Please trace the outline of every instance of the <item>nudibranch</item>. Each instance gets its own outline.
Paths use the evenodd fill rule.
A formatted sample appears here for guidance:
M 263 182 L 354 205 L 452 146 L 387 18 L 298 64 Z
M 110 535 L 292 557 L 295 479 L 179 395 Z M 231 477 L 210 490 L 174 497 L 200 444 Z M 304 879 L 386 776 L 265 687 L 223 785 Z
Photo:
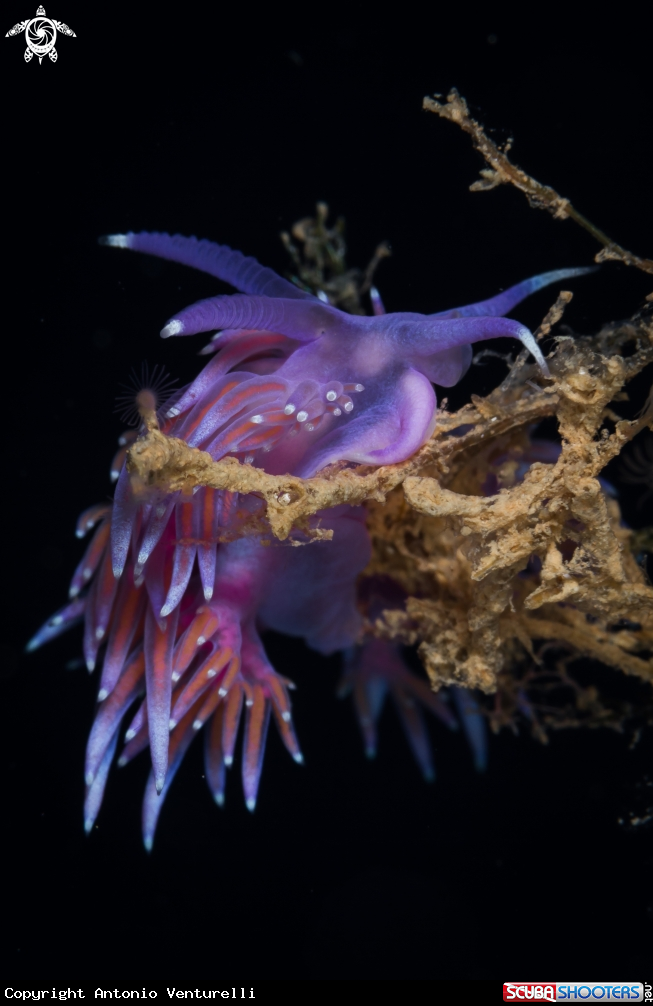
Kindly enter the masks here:
M 83 619 L 85 661 L 90 672 L 101 664 L 97 711 L 87 746 L 85 826 L 89 832 L 98 814 L 124 717 L 132 710 L 118 764 L 125 764 L 149 745 L 152 767 L 143 805 L 143 842 L 150 849 L 164 796 L 191 740 L 204 729 L 206 778 L 217 804 L 224 803 L 225 769 L 232 764 L 239 726 L 244 713 L 242 776 L 246 805 L 255 808 L 270 715 L 295 761 L 303 761 L 292 722 L 289 681 L 271 667 L 259 634 L 266 628 L 301 637 L 317 652 L 348 651 L 345 688 L 353 689 L 369 754 L 375 746 L 375 721 L 386 691 L 394 694 L 416 757 L 427 777 L 433 775 L 429 744 L 416 702 L 455 726 L 451 709 L 403 666 L 398 653 L 375 640 L 363 651 L 355 649 L 362 625 L 356 602 L 356 581 L 371 553 L 363 508 L 341 506 L 321 514 L 322 526 L 333 530 L 333 539 L 302 547 L 264 547 L 257 538 L 236 536 L 244 512 L 258 501 L 202 486 L 192 494 L 135 491 L 123 453 L 114 467 L 118 475 L 113 505 L 92 507 L 78 519 L 78 536 L 96 530 L 72 580 L 69 603 L 43 626 L 28 645 L 32 650 Z M 471 365 L 472 343 L 504 335 L 522 341 L 546 375 L 546 363 L 530 330 L 504 315 L 531 293 L 551 283 L 583 274 L 587 269 L 563 269 L 533 277 L 488 300 L 431 315 L 385 312 L 375 292 L 371 317 L 348 315 L 230 248 L 188 237 L 142 233 L 109 236 L 102 243 L 168 259 L 203 271 L 237 288 L 238 294 L 209 297 L 181 311 L 164 325 L 162 337 L 215 333 L 205 351 L 213 356 L 191 385 L 174 394 L 159 412 L 163 432 L 204 450 L 217 461 L 227 454 L 271 473 L 309 477 L 334 461 L 379 465 L 404 461 L 432 435 L 436 414 L 435 385 L 453 386 Z M 482 722 L 470 696 L 453 695 L 480 767 L 484 760 Z

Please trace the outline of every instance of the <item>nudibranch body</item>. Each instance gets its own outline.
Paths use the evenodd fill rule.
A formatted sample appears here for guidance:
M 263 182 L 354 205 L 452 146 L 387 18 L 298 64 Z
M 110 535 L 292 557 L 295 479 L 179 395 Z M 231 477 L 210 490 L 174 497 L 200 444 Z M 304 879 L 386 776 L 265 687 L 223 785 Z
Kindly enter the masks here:
M 321 515 L 322 526 L 334 530 L 333 539 L 304 547 L 264 547 L 256 537 L 235 538 L 244 513 L 258 501 L 202 486 L 192 495 L 135 492 L 126 463 L 122 460 L 112 507 L 93 507 L 78 520 L 79 536 L 96 527 L 94 536 L 72 580 L 70 603 L 35 634 L 31 650 L 84 618 L 84 657 L 90 671 L 102 663 L 97 712 L 87 746 L 85 824 L 89 831 L 99 811 L 124 716 L 136 704 L 118 763 L 124 764 L 149 745 L 152 765 L 143 808 L 144 842 L 150 848 L 163 798 L 192 738 L 204 727 L 206 777 L 216 802 L 224 801 L 225 770 L 232 762 L 240 720 L 245 715 L 242 775 L 247 807 L 255 806 L 270 715 L 295 761 L 302 760 L 291 717 L 288 681 L 271 667 L 258 633 L 267 628 L 304 638 L 311 648 L 327 653 L 349 648 L 345 687 L 353 690 L 368 752 L 374 750 L 376 717 L 386 692 L 393 693 L 413 751 L 427 778 L 432 775 L 430 749 L 417 701 L 451 726 L 456 723 L 447 705 L 404 668 L 397 653 L 375 640 L 366 651 L 352 650 L 362 627 L 356 604 L 356 579 L 368 562 L 370 549 L 363 508 L 338 507 Z M 205 351 L 215 354 L 195 381 L 164 404 L 163 432 L 209 452 L 216 461 L 228 454 L 271 473 L 310 476 L 336 460 L 377 465 L 403 461 L 422 445 L 433 431 L 437 411 L 433 383 L 451 387 L 471 363 L 471 343 L 503 335 L 522 340 L 546 373 L 546 364 L 529 329 L 503 316 L 529 294 L 550 283 L 587 272 L 583 269 L 558 270 L 527 280 L 486 301 L 434 315 L 385 314 L 377 295 L 372 317 L 349 316 L 232 249 L 195 239 L 161 234 L 127 234 L 105 238 L 104 244 L 145 252 L 198 268 L 233 285 L 240 293 L 203 300 L 179 313 L 164 326 L 162 337 L 219 330 Z M 453 695 L 480 766 L 484 761 L 482 724 L 471 699 Z

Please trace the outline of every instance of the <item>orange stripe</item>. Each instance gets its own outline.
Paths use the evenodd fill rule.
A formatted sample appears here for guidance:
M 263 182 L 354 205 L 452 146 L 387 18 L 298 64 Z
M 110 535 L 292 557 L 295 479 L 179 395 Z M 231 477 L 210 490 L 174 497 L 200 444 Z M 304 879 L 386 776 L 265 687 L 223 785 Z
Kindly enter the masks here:
M 115 651 L 119 652 L 124 647 L 126 639 L 134 632 L 135 627 L 133 623 L 141 596 L 140 590 L 133 587 L 127 587 L 127 593 L 120 596 L 113 621 L 114 634 L 110 640 L 106 660 Z
M 262 732 L 264 720 L 266 699 L 261 685 L 256 684 L 251 687 L 253 703 L 248 710 L 247 730 L 244 754 L 244 771 L 256 772 L 262 739 Z
M 274 391 L 286 391 L 286 384 L 280 384 L 278 381 L 274 382 L 271 381 L 266 383 L 248 387 L 243 389 L 239 392 L 234 394 L 230 402 L 230 407 L 236 407 L 245 403 L 248 399 L 252 399 L 262 394 Z
M 208 640 L 215 632 L 219 624 L 219 618 L 209 607 L 198 610 L 193 621 L 184 634 L 183 638 L 177 645 L 173 661 L 173 671 L 185 670 L 196 651 L 198 637 L 203 636 Z
M 277 426 L 261 430 L 239 442 L 239 450 L 255 449 L 268 442 L 272 441 L 285 431 L 285 427 Z
M 238 730 L 242 708 L 243 700 L 243 691 L 240 683 L 236 683 L 232 688 L 225 699 L 224 728 L 223 726 L 222 744 L 223 752 L 227 755 L 232 755 Z
M 201 517 L 201 530 L 203 541 L 208 544 L 212 541 L 213 537 L 215 511 L 217 500 L 216 494 L 217 490 L 205 486 L 202 514 Z
M 176 720 L 192 705 L 214 676 L 208 677 L 209 671 L 214 670 L 217 675 L 231 659 L 234 653 L 228 648 L 223 652 L 221 652 L 217 662 L 210 658 L 206 660 L 204 664 L 192 678 L 178 699 L 179 711 L 173 706 L 173 716 Z
M 213 407 L 231 391 L 242 382 L 240 379 L 234 379 L 222 388 L 217 398 L 210 399 L 204 407 L 200 411 L 192 422 L 185 426 L 184 433 L 186 437 L 193 432 Z

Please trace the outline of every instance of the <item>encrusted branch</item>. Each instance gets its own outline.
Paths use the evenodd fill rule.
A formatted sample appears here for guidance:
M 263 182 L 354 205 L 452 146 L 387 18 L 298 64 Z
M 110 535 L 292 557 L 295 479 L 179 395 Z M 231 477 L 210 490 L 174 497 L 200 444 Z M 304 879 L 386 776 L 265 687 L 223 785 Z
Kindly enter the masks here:
M 600 479 L 603 469 L 644 427 L 653 425 L 653 398 L 634 421 L 623 420 L 614 410 L 628 381 L 653 359 L 653 325 L 648 307 L 631 321 L 606 327 L 594 337 L 550 336 L 572 295 L 563 290 L 534 334 L 539 341 L 548 338 L 551 380 L 543 384 L 541 374 L 522 349 L 499 387 L 451 414 L 443 402 L 432 439 L 404 463 L 374 468 L 341 462 L 308 479 L 268 473 L 230 457 L 219 460 L 160 431 L 152 403 L 140 402 L 144 431 L 128 452 L 128 464 L 135 492 L 191 493 L 200 485 L 230 491 L 247 498 L 226 538 L 256 536 L 267 545 L 275 539 L 294 545 L 330 538 L 334 532 L 320 527 L 320 513 L 338 505 L 366 504 L 373 555 L 364 577 L 389 577 L 406 592 L 405 603 L 366 623 L 369 632 L 417 646 L 434 688 L 453 683 L 495 694 L 494 727 L 513 722 L 529 683 L 545 689 L 544 655 L 553 648 L 566 655 L 559 663 L 585 655 L 653 684 L 653 590 L 635 556 L 653 540 L 653 528 L 635 534 L 621 524 L 619 506 Z M 653 272 L 653 264 L 621 249 L 574 211 L 568 202 L 515 167 L 468 115 L 466 103 L 453 91 L 445 106 L 428 99 L 426 105 L 469 131 L 493 169 L 476 188 L 511 182 L 559 218 L 573 217 L 605 245 L 603 253 Z M 303 280 L 334 300 L 347 294 L 350 311 L 362 311 L 360 297 L 372 275 L 345 271 L 341 224 L 326 229 L 326 206 L 321 206 L 316 221 L 301 221 L 292 234 L 310 249 L 295 256 Z M 545 740 L 547 726 L 608 724 L 618 729 L 624 715 L 601 704 L 595 689 L 576 686 L 563 666 L 555 680 L 576 698 L 554 716 L 547 705 L 539 721 L 531 709 L 533 734 Z M 556 417 L 561 445 L 532 440 L 531 430 L 544 418 Z
M 501 385 L 485 398 L 477 397 L 453 415 L 441 409 L 434 435 L 413 457 L 400 464 L 381 467 L 335 465 L 311 479 L 272 475 L 228 457 L 215 463 L 208 454 L 160 432 L 153 413 L 144 414 L 145 432 L 129 451 L 129 466 L 136 491 L 190 492 L 201 484 L 259 498 L 261 507 L 248 510 L 236 533 L 292 541 L 329 538 L 315 514 L 341 504 L 367 504 L 374 554 L 367 573 L 390 576 L 405 589 L 408 599 L 402 611 L 387 611 L 372 631 L 420 645 L 420 652 L 435 687 L 454 682 L 492 692 L 516 644 L 531 653 L 533 640 L 557 642 L 648 681 L 653 681 L 653 661 L 637 654 L 653 647 L 653 593 L 629 546 L 639 540 L 621 524 L 618 503 L 606 494 L 598 478 L 607 463 L 645 427 L 653 425 L 652 400 L 635 421 L 622 420 L 610 406 L 622 396 L 623 385 L 653 359 L 653 324 L 644 316 L 630 322 L 608 327 L 594 337 L 557 337 L 549 359 L 552 381 L 546 388 L 538 385 L 539 372 L 521 352 Z M 549 415 L 557 417 L 562 442 L 557 460 L 528 462 L 531 427 Z M 569 297 L 562 293 L 537 332 L 547 335 Z M 609 634 L 609 624 L 620 620 L 637 625 L 637 632 Z M 517 476 L 522 456 L 527 462 L 524 476 Z
M 612 258 L 653 275 L 653 260 L 640 257 L 623 248 L 574 208 L 569 200 L 559 195 L 554 189 L 537 181 L 511 162 L 508 156 L 510 143 L 502 150 L 489 138 L 480 124 L 470 116 L 467 101 L 453 88 L 447 96 L 446 105 L 436 99 L 441 96 L 423 98 L 423 108 L 455 123 L 471 136 L 475 147 L 482 154 L 489 166 L 481 171 L 481 179 L 470 186 L 471 191 L 486 191 L 502 184 L 512 184 L 526 195 L 531 205 L 549 211 L 557 220 L 572 219 L 595 238 L 604 248 L 594 257 L 597 264 Z

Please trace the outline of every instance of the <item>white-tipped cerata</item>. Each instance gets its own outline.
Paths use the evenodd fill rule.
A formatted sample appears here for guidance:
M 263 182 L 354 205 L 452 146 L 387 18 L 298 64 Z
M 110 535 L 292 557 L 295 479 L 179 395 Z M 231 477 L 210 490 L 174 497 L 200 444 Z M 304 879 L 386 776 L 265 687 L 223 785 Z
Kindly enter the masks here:
M 164 339 L 181 334 L 184 330 L 184 323 L 177 319 L 173 319 L 161 330 L 160 335 Z
M 100 244 L 112 247 L 125 248 L 132 248 L 132 236 L 124 234 L 114 234 L 102 237 L 98 240 Z
M 550 377 L 550 372 L 547 363 L 532 333 L 525 327 L 520 329 L 519 338 L 522 343 L 529 351 L 535 359 L 545 377 Z

